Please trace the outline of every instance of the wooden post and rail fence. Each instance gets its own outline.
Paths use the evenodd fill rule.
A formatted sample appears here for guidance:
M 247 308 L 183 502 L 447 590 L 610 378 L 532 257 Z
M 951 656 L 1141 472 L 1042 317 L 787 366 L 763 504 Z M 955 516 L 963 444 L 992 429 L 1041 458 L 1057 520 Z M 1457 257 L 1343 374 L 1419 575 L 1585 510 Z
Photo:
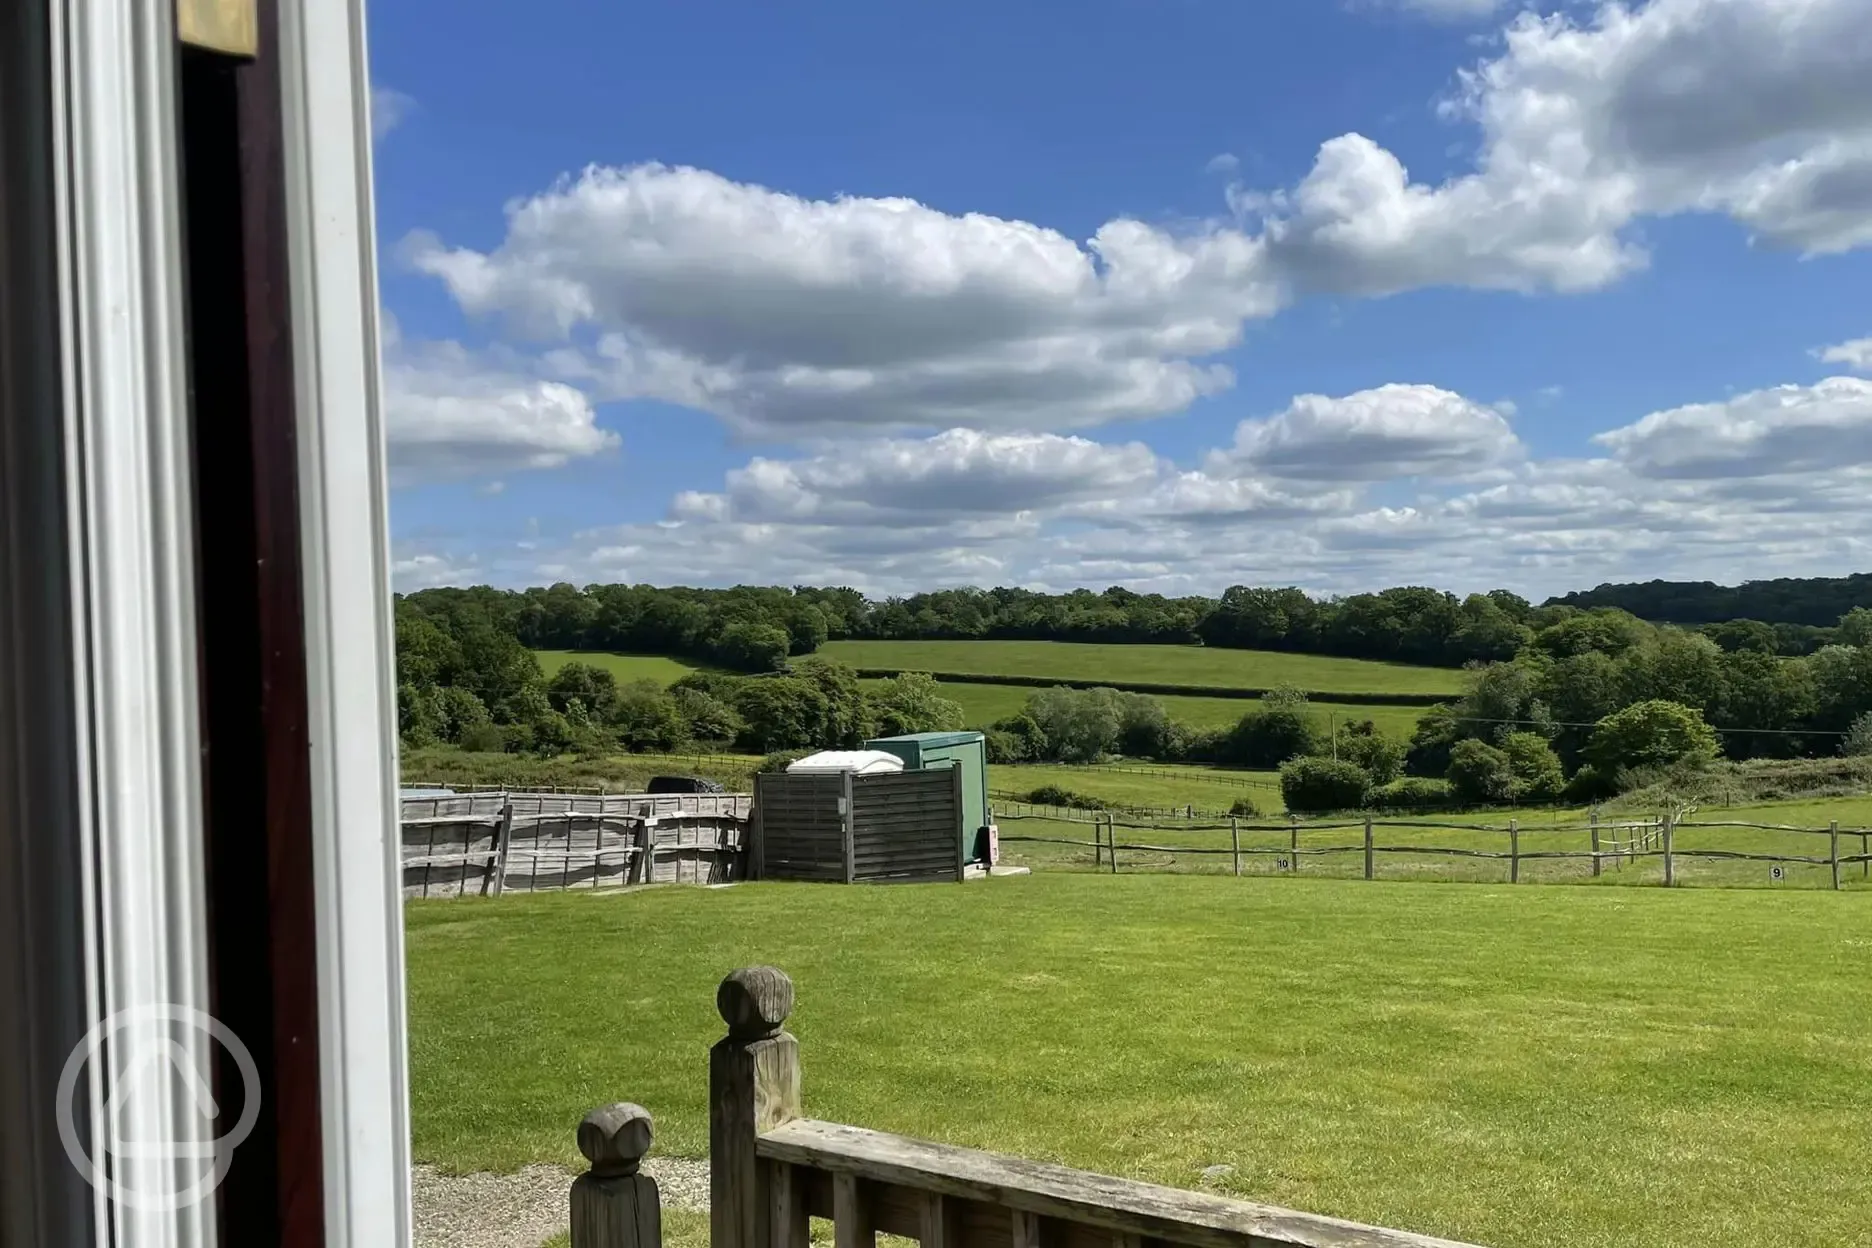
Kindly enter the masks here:
M 809 1248 L 811 1218 L 831 1219 L 836 1248 L 874 1248 L 880 1233 L 912 1238 L 931 1248 L 1475 1248 L 1451 1241 L 1202 1193 L 1109 1177 L 1037 1162 L 805 1118 L 798 1041 L 783 1029 L 794 1005 L 794 985 L 782 971 L 765 966 L 733 972 L 719 986 L 716 1006 L 729 1031 L 709 1057 L 710 1248 Z M 640 1169 L 653 1141 L 651 1117 L 638 1105 L 623 1103 L 593 1110 L 578 1127 L 578 1146 L 592 1167 L 570 1185 L 571 1248 L 663 1248 L 657 1183 Z
M 1510 883 L 1521 883 L 1525 863 L 1572 860 L 1586 863 L 1593 878 L 1654 858 L 1660 861 L 1663 884 L 1677 886 L 1682 861 L 1755 862 L 1827 868 L 1831 887 L 1842 888 L 1843 869 L 1859 864 L 1861 880 L 1872 880 L 1872 828 L 1842 829 L 1836 821 L 1821 828 L 1726 820 L 1691 821 L 1684 810 L 1646 819 L 1605 821 L 1596 810 L 1587 821 L 1567 824 L 1524 824 L 1517 816 L 1500 825 L 1417 819 L 1386 819 L 1369 813 L 1350 819 L 1303 822 L 1291 815 L 1281 824 L 1226 815 L 1167 826 L 1156 819 L 1147 824 L 1107 810 L 1046 811 L 996 806 L 1003 845 L 1032 844 L 1091 849 L 1093 868 L 1118 873 L 1119 854 L 1202 857 L 1227 855 L 1231 874 L 1242 875 L 1244 858 L 1275 856 L 1283 873 L 1298 873 L 1305 858 L 1360 855 L 1363 879 L 1377 879 L 1380 856 L 1444 856 L 1505 862 Z M 1680 833 L 1726 831 L 1827 837 L 1827 855 L 1769 852 L 1756 849 L 1681 844 Z M 1505 838 L 1505 850 L 1428 843 L 1438 831 Z M 1027 821 L 1090 826 L 1091 839 L 1010 830 Z M 1589 848 L 1529 849 L 1526 837 L 1583 836 Z M 1168 844 L 1157 837 L 1174 832 L 1218 834 L 1215 844 Z M 1244 844 L 1244 834 L 1266 837 L 1286 833 L 1286 844 Z M 1381 843 L 1377 831 L 1414 834 L 1411 843 Z M 1330 844 L 1317 844 L 1318 835 L 1338 831 L 1358 834 Z M 1151 840 L 1119 840 L 1120 828 L 1154 834 Z M 1858 838 L 1859 853 L 1842 853 L 1843 838 Z M 1303 833 L 1316 838 L 1313 844 L 1302 843 Z

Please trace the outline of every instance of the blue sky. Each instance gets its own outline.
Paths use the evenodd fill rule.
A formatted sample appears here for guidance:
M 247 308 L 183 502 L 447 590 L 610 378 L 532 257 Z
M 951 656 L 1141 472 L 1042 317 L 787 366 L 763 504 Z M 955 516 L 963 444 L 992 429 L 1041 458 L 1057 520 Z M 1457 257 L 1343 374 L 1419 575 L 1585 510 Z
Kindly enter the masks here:
M 474 582 L 847 583 L 881 594 L 954 583 L 1106 586 L 1212 593 L 1241 581 L 1341 592 L 1406 582 L 1548 594 L 1612 579 L 1837 574 L 1872 566 L 1872 48 L 1862 0 L 1682 0 L 1524 12 L 1487 0 L 1085 0 L 1071 4 L 538 4 L 416 0 L 372 12 L 377 188 L 399 587 Z

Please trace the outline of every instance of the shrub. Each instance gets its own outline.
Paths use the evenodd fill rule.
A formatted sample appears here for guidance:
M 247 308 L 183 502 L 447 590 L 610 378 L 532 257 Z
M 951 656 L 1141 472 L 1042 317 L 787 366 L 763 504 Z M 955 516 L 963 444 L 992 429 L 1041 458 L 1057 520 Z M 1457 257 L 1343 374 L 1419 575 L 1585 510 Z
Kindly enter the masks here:
M 1618 776 L 1589 763 L 1579 768 L 1563 787 L 1561 795 L 1566 802 L 1585 804 L 1594 804 L 1609 800 L 1620 793 Z
M 1027 761 L 1026 742 L 1014 733 L 1000 728 L 990 728 L 984 732 L 986 760 L 989 764 L 1012 764 Z
M 506 735 L 500 727 L 490 722 L 485 722 L 463 730 L 458 743 L 461 749 L 470 752 L 503 752 L 506 748 Z
M 1466 805 L 1487 805 L 1510 802 L 1515 796 L 1515 774 L 1508 755 L 1501 750 L 1478 739 L 1471 738 L 1458 742 L 1451 748 L 1447 776 L 1450 794 L 1459 802 Z
M 564 713 L 570 700 L 577 699 L 596 717 L 605 718 L 617 696 L 617 681 L 611 671 L 581 662 L 574 661 L 563 664 L 547 683 L 547 693 L 552 707 Z
M 730 625 L 723 631 L 715 649 L 716 657 L 724 664 L 741 671 L 758 673 L 779 670 L 785 667 L 792 640 L 785 630 L 775 625 L 741 621 Z
M 993 726 L 993 731 L 1004 735 L 1003 747 L 1011 752 L 1004 761 L 1013 762 L 1042 760 L 1048 756 L 1048 745 L 1045 733 L 1036 720 L 1029 714 L 1023 712 L 996 722 Z
M 746 727 L 740 717 L 729 704 L 712 694 L 696 688 L 678 686 L 671 689 L 670 693 L 687 726 L 687 734 L 692 740 L 718 747 L 733 743 Z
M 1228 812 L 1231 816 L 1253 818 L 1261 816 L 1262 812 L 1252 798 L 1245 796 L 1238 798 L 1232 803 Z
M 1335 746 L 1338 759 L 1355 763 L 1367 772 L 1374 786 L 1386 785 L 1397 779 L 1401 771 L 1405 755 L 1405 748 L 1403 744 L 1376 732 L 1363 732 L 1353 730 L 1340 732 Z M 1323 754 L 1327 747 L 1321 747 Z
M 1038 725 L 1048 746 L 1047 756 L 1071 763 L 1093 762 L 1117 746 L 1121 725 L 1116 695 L 1109 689 L 1079 690 L 1061 687 L 1036 694 L 1028 700 L 1026 715 Z
M 1370 776 L 1355 763 L 1312 756 L 1290 759 L 1280 766 L 1281 790 L 1289 811 L 1311 813 L 1359 808 L 1363 806 L 1370 791 Z
M 1317 732 L 1303 702 L 1284 700 L 1244 715 L 1231 732 L 1224 748 L 1227 761 L 1237 766 L 1256 769 L 1269 769 L 1279 767 L 1289 760 L 1314 752 L 1317 745 Z
M 1057 785 L 1046 785 L 1032 790 L 1018 800 L 1031 804 L 1077 809 L 1098 810 L 1105 809 L 1101 799 L 1078 793 Z
M 1858 716 L 1851 724 L 1842 742 L 1841 753 L 1849 757 L 1872 757 L 1872 711 Z
M 617 692 L 607 717 L 608 724 L 615 730 L 622 745 L 630 752 L 670 752 L 681 748 L 688 741 L 689 725 L 675 696 L 652 680 L 635 681 Z M 578 703 L 575 698 L 568 706 Z
M 942 696 L 939 683 L 927 673 L 905 672 L 896 677 L 881 681 L 869 692 L 870 707 L 877 735 L 892 736 L 923 732 L 958 730 L 964 725 L 964 710 L 959 704 Z
M 771 752 L 761 759 L 754 770 L 759 774 L 773 774 L 784 773 L 790 764 L 815 752 L 807 749 L 790 749 Z
M 1037 787 L 1021 796 L 1020 800 L 1037 805 L 1046 805 L 1087 810 L 1103 810 L 1106 806 L 1102 799 L 1056 784 L 1050 784 Z
M 1706 762 L 1714 758 L 1719 748 L 1716 735 L 1697 709 L 1662 699 L 1632 704 L 1598 721 L 1585 750 L 1589 760 L 1605 770 Z
M 1531 731 L 1506 734 L 1499 747 L 1507 760 L 1514 779 L 1514 796 L 1516 800 L 1533 801 L 1551 801 L 1559 795 L 1565 784 L 1565 777 L 1560 760 L 1547 739 Z
M 1445 781 L 1420 777 L 1406 777 L 1378 789 L 1371 794 L 1368 800 L 1373 809 L 1388 811 L 1423 811 L 1444 808 L 1454 804 L 1449 786 Z

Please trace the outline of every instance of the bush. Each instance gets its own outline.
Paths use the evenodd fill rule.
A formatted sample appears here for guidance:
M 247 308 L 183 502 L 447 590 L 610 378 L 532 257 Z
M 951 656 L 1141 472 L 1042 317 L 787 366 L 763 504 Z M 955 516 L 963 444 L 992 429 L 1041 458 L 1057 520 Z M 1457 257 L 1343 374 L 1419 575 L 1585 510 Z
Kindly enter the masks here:
M 1101 799 L 1078 793 L 1056 785 L 1046 785 L 1035 789 L 1018 799 L 1030 804 L 1076 809 L 1101 810 L 1105 807 Z
M 1289 760 L 1314 752 L 1317 747 L 1317 733 L 1303 702 L 1282 701 L 1244 715 L 1230 733 L 1224 749 L 1229 764 L 1252 769 L 1276 769 Z
M 757 774 L 775 774 L 784 773 L 790 764 L 815 752 L 811 750 L 792 749 L 774 751 L 763 757 L 755 769 Z
M 1388 785 L 1400 775 L 1406 750 L 1403 744 L 1375 732 L 1352 731 L 1341 731 L 1336 742 L 1337 758 L 1354 763 L 1366 771 L 1374 786 Z M 1321 747 L 1322 753 L 1326 753 L 1327 747 Z
M 1451 748 L 1447 772 L 1449 791 L 1458 802 L 1467 805 L 1485 805 L 1505 803 L 1514 799 L 1516 786 L 1514 771 L 1507 753 L 1478 739 L 1471 738 L 1458 742 Z
M 506 748 L 506 734 L 501 728 L 490 722 L 485 722 L 466 729 L 462 733 L 458 743 L 461 749 L 470 752 L 503 752 Z
M 1111 751 L 1118 743 L 1121 721 L 1116 695 L 1109 689 L 1078 690 L 1061 687 L 1045 691 L 1029 698 L 1025 714 L 1040 728 L 1048 747 L 1047 757 L 1070 763 L 1090 763 Z
M 1355 763 L 1311 756 L 1292 759 L 1280 766 L 1282 794 L 1288 810 L 1299 813 L 1313 813 L 1360 808 L 1364 805 L 1371 788 L 1370 776 Z
M 984 732 L 986 760 L 989 764 L 1013 764 L 1027 761 L 1026 742 L 1014 733 L 998 728 L 990 728 Z
M 720 662 L 737 670 L 756 673 L 780 670 L 785 667 L 792 639 L 784 629 L 774 625 L 742 621 L 730 625 L 724 630 L 715 648 L 715 655 Z
M 1632 704 L 1598 721 L 1585 750 L 1589 760 L 1603 769 L 1612 770 L 1713 761 L 1719 749 L 1716 735 L 1697 709 L 1664 699 Z
M 1609 800 L 1618 795 L 1620 788 L 1617 776 L 1594 765 L 1588 764 L 1580 768 L 1567 782 L 1562 790 L 1561 796 L 1566 802 L 1582 804 L 1594 804 Z
M 1231 805 L 1228 813 L 1232 816 L 1239 817 L 1253 818 L 1260 817 L 1262 812 L 1252 798 L 1244 796 L 1235 800 Z
M 964 712 L 960 704 L 944 697 L 936 680 L 927 673 L 905 672 L 896 677 L 881 681 L 869 692 L 870 710 L 877 736 L 893 736 L 924 732 L 959 730 L 964 724 Z
M 1841 746 L 1841 753 L 1848 757 L 1872 757 L 1872 711 L 1858 716 L 1851 724 Z
M 1048 756 L 1048 744 L 1045 733 L 1033 717 L 1025 712 L 995 722 L 991 733 L 1003 734 L 1002 748 L 1010 751 L 1005 761 L 1012 762 L 1042 760 Z
M 1565 785 L 1565 777 L 1560 760 L 1547 739 L 1536 732 L 1509 733 L 1502 740 L 1500 748 L 1507 760 L 1514 779 L 1514 796 L 1516 800 L 1542 802 L 1558 797 Z
M 1368 799 L 1372 809 L 1386 811 L 1427 811 L 1441 809 L 1455 804 L 1447 782 L 1430 778 L 1406 777 L 1376 790 Z

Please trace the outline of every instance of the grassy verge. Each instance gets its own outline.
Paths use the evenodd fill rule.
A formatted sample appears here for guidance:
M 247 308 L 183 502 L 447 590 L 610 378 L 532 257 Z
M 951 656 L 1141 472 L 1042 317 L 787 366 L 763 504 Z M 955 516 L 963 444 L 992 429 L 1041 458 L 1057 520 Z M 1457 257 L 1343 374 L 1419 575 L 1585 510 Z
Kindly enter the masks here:
M 1461 692 L 1463 675 L 1461 671 L 1322 656 L 1184 646 L 1083 644 L 1031 641 L 846 641 L 828 642 L 821 653 L 853 667 L 1126 682 L 1257 689 L 1289 684 L 1305 689 L 1336 693 L 1451 695 Z
M 1553 888 L 1426 888 L 1382 883 L 1050 874 L 973 885 L 876 889 L 794 885 L 419 903 L 408 906 L 409 1003 L 416 1157 L 457 1170 L 574 1161 L 573 1126 L 591 1105 L 633 1098 L 658 1115 L 660 1151 L 696 1157 L 705 1150 L 706 1048 L 722 1031 L 711 1004 L 717 979 L 734 966 L 771 961 L 795 975 L 808 1111 L 818 1116 L 1189 1187 L 1207 1166 L 1230 1166 L 1222 1187 L 1243 1196 L 1496 1245 L 1836 1245 L 1861 1242 L 1871 1193 L 1872 986 L 1867 984 L 1872 917 L 1865 894 Z

